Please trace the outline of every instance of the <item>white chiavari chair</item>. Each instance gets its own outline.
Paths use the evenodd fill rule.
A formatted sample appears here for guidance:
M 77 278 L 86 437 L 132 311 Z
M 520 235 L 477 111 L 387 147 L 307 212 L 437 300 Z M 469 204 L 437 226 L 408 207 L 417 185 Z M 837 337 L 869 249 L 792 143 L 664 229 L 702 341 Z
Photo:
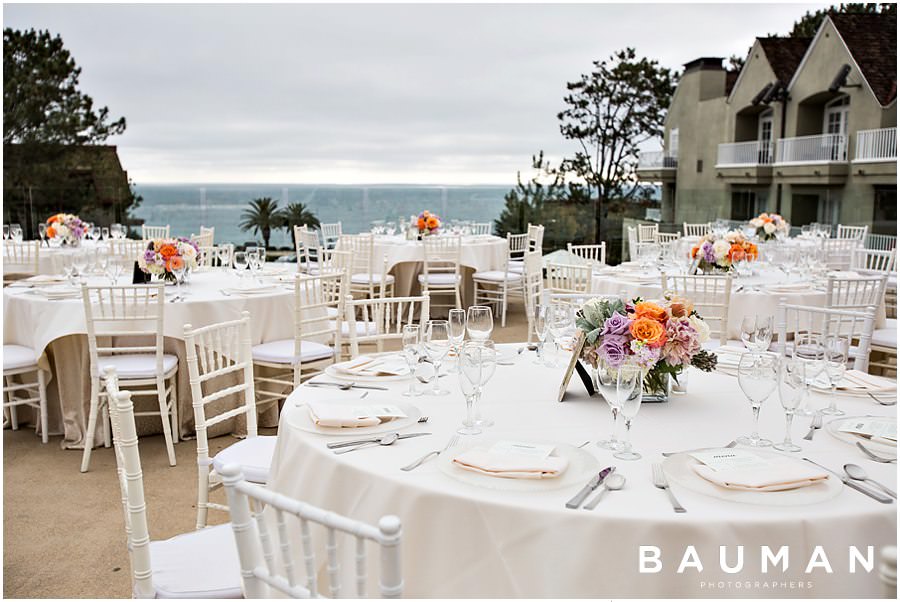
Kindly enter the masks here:
M 831 276 L 827 278 L 825 307 L 837 309 L 849 309 L 861 311 L 870 306 L 880 306 L 884 297 L 884 292 L 887 276 L 882 274 L 881 276 L 859 277 L 847 277 Z
M 47 404 L 47 397 L 46 386 L 48 373 L 39 366 L 39 359 L 34 350 L 29 347 L 6 343 L 3 347 L 3 369 L 4 383 L 3 390 L 4 398 L 2 404 L 4 410 L 8 411 L 12 430 L 18 430 L 18 420 L 17 407 L 22 406 L 32 407 L 38 412 L 42 443 L 48 443 Z M 35 380 L 28 379 L 27 376 L 33 376 Z
M 242 598 L 237 549 L 229 523 L 179 535 L 167 540 L 151 541 L 147 518 L 143 479 L 131 392 L 119 390 L 115 369 L 110 368 L 105 377 L 112 429 L 118 480 L 123 509 L 127 548 L 131 567 L 132 595 L 137 598 Z
M 206 527 L 209 509 L 226 510 L 226 506 L 209 501 L 209 494 L 221 485 L 218 471 L 226 464 L 239 464 L 250 480 L 263 484 L 267 482 L 276 440 L 276 436 L 259 436 L 257 425 L 257 404 L 251 352 L 250 312 L 243 312 L 240 319 L 194 329 L 189 323 L 184 326 L 186 353 L 192 396 L 197 445 L 198 489 L 196 528 L 201 529 Z M 246 419 L 247 436 L 209 458 L 208 429 L 215 425 L 244 415 Z M 226 409 L 221 400 L 229 400 L 230 409 Z
M 657 238 L 659 231 L 659 224 L 638 224 L 638 242 L 643 243 L 648 242 L 653 243 L 657 242 Z
M 382 258 L 379 266 L 374 255 L 374 237 L 370 232 L 356 235 L 342 235 L 335 246 L 336 250 L 350 252 L 352 256 L 352 264 L 350 268 L 350 294 L 361 294 L 372 298 L 377 297 L 393 296 L 395 277 L 387 273 L 387 257 Z M 380 271 L 375 270 L 377 264 Z
M 862 244 L 860 240 L 853 238 L 836 238 L 822 240 L 822 250 L 827 268 L 830 270 L 849 270 L 851 263 L 853 254 L 855 250 L 861 248 Z
M 108 239 L 109 255 L 133 261 L 135 261 L 148 247 L 149 241 L 128 239 Z
M 520 273 L 524 273 L 524 258 L 529 249 L 528 234 L 515 234 L 507 233 L 507 257 L 508 271 Z
M 340 222 L 334 223 L 320 224 L 324 246 L 327 250 L 333 248 L 342 235 L 342 223 Z
M 725 345 L 728 340 L 728 322 L 732 284 L 731 275 L 670 275 L 662 274 L 662 289 L 664 293 L 670 291 L 678 296 L 688 299 L 693 302 L 696 310 L 710 328 L 710 340 L 706 346 L 712 348 Z
M 661 244 L 668 244 L 676 241 L 681 238 L 681 233 L 667 233 L 659 232 L 657 235 L 657 242 Z
M 544 225 L 534 225 L 529 223 L 527 228 L 528 240 L 528 251 L 531 252 L 537 251 L 538 252 L 542 252 L 542 245 L 545 229 Z
M 489 221 L 485 223 L 473 223 L 471 226 L 471 231 L 472 235 L 479 236 L 486 236 L 492 234 L 492 225 Z
M 13 274 L 24 276 L 28 276 L 37 275 L 40 271 L 39 265 L 40 247 L 40 241 L 26 241 L 18 242 L 11 240 L 3 240 L 4 253 L 3 274 L 5 278 Z
M 91 399 L 81 467 L 81 473 L 88 470 L 98 418 L 103 409 L 104 446 L 109 446 L 108 409 L 101 387 L 107 368 L 111 367 L 116 370 L 120 382 L 128 385 L 134 396 L 140 395 L 156 397 L 159 410 L 136 412 L 136 416 L 160 416 L 170 466 L 176 466 L 174 445 L 178 440 L 177 372 L 178 368 L 178 357 L 164 352 L 164 284 L 146 285 L 98 286 L 82 285 L 82 297 L 86 321 L 91 375 Z M 122 337 L 124 342 L 118 343 L 114 337 Z
M 218 249 L 214 246 L 198 246 L 197 263 L 198 267 L 210 268 L 213 267 L 216 263 L 218 255 Z
M 346 297 L 344 308 L 348 325 L 351 359 L 360 355 L 359 345 L 375 345 L 375 352 L 382 352 L 386 341 L 402 339 L 403 327 L 407 324 L 419 324 L 423 329 L 430 317 L 430 298 L 426 293 L 420 296 L 408 297 L 372 298 L 353 300 L 350 296 Z
M 320 264 L 323 260 L 323 249 L 317 231 L 306 229 L 299 231 L 300 243 L 302 246 L 303 259 L 302 270 L 311 275 L 314 275 L 319 272 L 321 268 Z
M 869 227 L 867 225 L 863 226 L 847 226 L 839 224 L 837 228 L 836 239 L 851 239 L 859 241 L 862 243 L 865 242 L 868 232 Z
M 701 237 L 711 233 L 711 225 L 709 222 L 705 223 L 691 223 L 683 222 L 683 235 L 686 237 Z
M 163 238 L 170 238 L 170 225 L 160 226 L 149 226 L 144 224 L 142 227 L 142 239 L 146 241 Z
M 509 253 L 507 253 L 504 263 L 500 270 L 490 270 L 476 271 L 473 275 L 474 305 L 489 305 L 494 308 L 494 315 L 501 314 L 501 327 L 505 327 L 509 296 L 513 292 L 522 290 L 523 273 L 511 271 L 509 265 Z
M 232 526 L 240 560 L 240 572 L 246 597 L 259 599 L 272 597 L 275 590 L 288 598 L 348 597 L 365 598 L 367 580 L 366 541 L 375 542 L 380 550 L 379 591 L 382 598 L 400 598 L 403 590 L 400 549 L 401 523 L 398 517 L 390 515 L 382 517 L 376 526 L 351 519 L 275 492 L 246 481 L 238 466 L 225 466 L 222 475 L 229 501 Z M 338 547 L 339 533 L 353 537 L 356 563 L 352 581 L 356 584 L 356 592 L 343 592 Z M 321 566 L 316 560 L 309 523 L 320 525 L 325 529 L 326 571 L 327 583 L 320 588 L 318 573 Z M 296 519 L 299 538 L 289 535 L 296 531 L 288 525 L 288 518 Z M 295 563 L 302 556 L 306 575 L 302 577 Z M 267 513 L 274 517 L 274 528 L 269 524 Z M 298 538 L 302 549 L 296 549 L 294 545 Z
M 896 247 L 896 235 L 870 234 L 866 238 L 865 245 L 867 249 L 886 251 L 894 250 Z
M 308 229 L 307 225 L 303 224 L 304 225 L 297 225 L 293 226 L 293 235 L 295 250 L 295 254 L 297 266 L 297 271 L 300 272 L 304 271 L 303 256 L 304 258 L 303 247 L 303 241 L 301 233 L 307 231 Z
M 852 261 L 850 266 L 852 270 L 859 271 L 865 273 L 886 273 L 884 274 L 896 273 L 896 249 L 886 250 L 875 250 L 862 248 L 858 248 L 853 251 Z
M 631 226 L 627 226 L 628 254 L 629 260 L 633 262 L 637 259 L 638 239 L 637 227 Z
M 606 253 L 606 242 L 598 244 L 576 245 L 568 243 L 567 248 L 568 252 L 580 259 L 584 262 L 593 266 L 597 267 L 605 265 Z
M 543 267 L 541 253 L 537 252 L 526 253 L 524 261 L 525 270 L 524 273 L 523 292 L 526 314 L 528 325 L 528 342 L 531 343 L 535 328 L 534 329 L 535 310 L 536 306 L 542 302 L 544 291 Z
M 864 372 L 868 371 L 870 349 L 874 324 L 875 308 L 871 307 L 863 311 L 857 311 L 788 304 L 786 298 L 780 298 L 779 303 L 776 328 L 779 335 L 776 348 L 782 356 L 790 353 L 794 341 L 802 335 L 814 335 L 823 337 L 834 336 L 850 337 L 851 342 L 850 355 L 853 359 L 853 365 L 847 367 Z
M 560 264 L 551 262 L 546 265 L 547 282 L 546 290 L 551 292 L 570 293 L 590 293 L 592 286 L 592 266 L 588 265 L 582 265 Z
M 440 305 L 441 307 L 462 308 L 461 290 L 462 278 L 460 271 L 461 241 L 461 236 L 428 236 L 423 239 L 424 255 L 423 271 L 418 275 L 417 279 L 422 289 L 423 294 L 433 297 L 436 295 L 453 297 L 453 303 Z M 433 301 L 431 307 L 438 307 Z
M 191 239 L 200 247 L 210 247 L 214 246 L 214 228 L 207 228 L 201 225 L 200 230 L 200 234 L 192 234 Z

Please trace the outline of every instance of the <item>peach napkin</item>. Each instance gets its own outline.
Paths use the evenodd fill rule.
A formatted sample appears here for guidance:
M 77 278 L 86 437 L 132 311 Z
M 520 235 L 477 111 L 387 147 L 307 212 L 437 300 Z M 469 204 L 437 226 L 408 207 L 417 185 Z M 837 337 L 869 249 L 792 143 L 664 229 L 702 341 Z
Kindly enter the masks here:
M 351 428 L 373 426 L 380 424 L 382 420 L 376 416 L 361 416 L 358 408 L 354 406 L 308 402 L 307 405 L 311 419 L 317 426 L 337 428 Z
M 543 479 L 559 477 L 568 467 L 568 461 L 565 457 L 551 456 L 544 458 L 532 457 L 524 455 L 495 453 L 479 448 L 473 448 L 453 458 L 453 462 L 458 466 L 463 469 L 493 477 L 527 479 Z
M 767 458 L 769 466 L 762 468 L 727 468 L 715 470 L 701 463 L 691 465 L 692 469 L 701 477 L 723 488 L 746 491 L 773 492 L 800 488 L 816 484 L 828 478 L 828 474 L 817 467 L 788 458 Z

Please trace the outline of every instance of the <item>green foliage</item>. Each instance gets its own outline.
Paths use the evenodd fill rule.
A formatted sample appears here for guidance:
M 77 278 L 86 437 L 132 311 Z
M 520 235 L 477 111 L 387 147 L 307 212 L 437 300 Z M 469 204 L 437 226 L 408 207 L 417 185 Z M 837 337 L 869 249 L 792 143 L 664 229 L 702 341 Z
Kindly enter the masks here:
M 294 227 L 305 225 L 312 228 L 316 228 L 320 226 L 320 222 L 313 212 L 306 207 L 301 201 L 294 203 L 289 203 L 280 213 L 281 223 L 281 227 L 285 228 L 293 238 Z
M 832 5 L 830 8 L 817 10 L 813 12 L 807 11 L 804 16 L 795 22 L 789 34 L 792 37 L 813 37 L 826 16 L 832 13 L 896 13 L 896 4 L 892 3 L 842 3 L 837 6 Z
M 243 211 L 239 226 L 244 231 L 253 231 L 254 235 L 258 234 L 262 236 L 265 248 L 269 247 L 270 238 L 273 229 L 281 228 L 283 223 L 283 216 L 278 206 L 278 202 L 270 197 L 262 197 L 251 200 L 249 208 Z

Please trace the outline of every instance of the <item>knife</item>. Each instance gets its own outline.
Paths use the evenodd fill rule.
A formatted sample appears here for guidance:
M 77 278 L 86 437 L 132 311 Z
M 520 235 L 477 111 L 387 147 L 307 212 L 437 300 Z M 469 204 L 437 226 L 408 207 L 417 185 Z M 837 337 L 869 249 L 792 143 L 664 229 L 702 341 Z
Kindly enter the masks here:
M 602 470 L 594 477 L 570 500 L 564 505 L 570 509 L 576 509 L 582 504 L 589 494 L 601 485 L 607 476 L 616 470 L 615 466 L 611 466 Z
M 852 488 L 882 503 L 892 503 L 893 499 L 876 491 L 870 489 L 851 479 L 813 461 L 807 458 L 802 458 L 805 460 L 833 474 L 847 486 Z
M 377 437 L 351 441 L 329 443 L 325 446 L 329 449 L 333 449 L 366 443 L 376 442 L 380 440 L 389 433 L 385 433 Z M 422 433 L 417 433 L 399 434 L 397 439 L 402 439 L 427 435 L 432 433 Z
M 314 386 L 327 386 L 346 387 L 349 385 L 347 383 L 341 383 L 322 381 L 316 382 L 308 382 L 304 384 Z M 386 390 L 390 390 L 386 387 L 371 385 L 362 385 L 353 383 L 348 386 L 350 388 L 371 389 L 388 391 Z

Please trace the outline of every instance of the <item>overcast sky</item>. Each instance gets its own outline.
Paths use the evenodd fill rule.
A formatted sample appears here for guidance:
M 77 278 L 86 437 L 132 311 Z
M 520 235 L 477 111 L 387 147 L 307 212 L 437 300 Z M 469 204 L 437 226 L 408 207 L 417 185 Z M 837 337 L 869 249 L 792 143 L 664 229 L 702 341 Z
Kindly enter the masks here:
M 673 69 L 699 56 L 745 55 L 755 36 L 787 32 L 796 18 L 823 4 L 490 5 L 5 5 L 4 26 L 23 29 L 32 27 L 58 33 L 83 70 L 80 87 L 100 105 L 127 119 L 127 132 L 108 141 L 118 146 L 123 166 L 137 183 L 201 182 L 510 184 L 538 149 L 557 159 L 572 148 L 560 137 L 555 115 L 561 108 L 566 83 L 591 69 L 591 62 L 627 45 Z

